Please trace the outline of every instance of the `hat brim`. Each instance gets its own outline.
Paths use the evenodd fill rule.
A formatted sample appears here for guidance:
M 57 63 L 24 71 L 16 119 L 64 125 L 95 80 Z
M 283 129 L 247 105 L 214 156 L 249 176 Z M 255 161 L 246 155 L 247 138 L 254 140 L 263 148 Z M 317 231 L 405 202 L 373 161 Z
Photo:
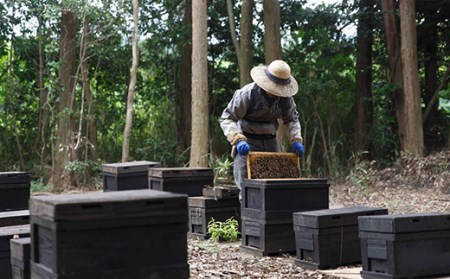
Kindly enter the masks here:
M 289 84 L 285 85 L 281 85 L 276 83 L 269 79 L 265 72 L 266 66 L 257 66 L 252 69 L 250 73 L 251 76 L 254 81 L 259 86 L 269 93 L 281 97 L 287 97 L 294 96 L 298 91 L 298 84 L 294 77 L 290 77 L 291 80 Z

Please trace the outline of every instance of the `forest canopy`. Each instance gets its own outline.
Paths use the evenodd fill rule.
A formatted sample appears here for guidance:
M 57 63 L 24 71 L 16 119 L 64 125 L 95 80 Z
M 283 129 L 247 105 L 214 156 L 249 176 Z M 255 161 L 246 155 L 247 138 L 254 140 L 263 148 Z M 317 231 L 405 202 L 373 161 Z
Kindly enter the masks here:
M 448 148 L 450 119 L 450 30 L 449 26 L 450 0 L 417 1 L 410 7 L 402 7 L 402 1 L 386 0 L 340 1 L 336 4 L 309 6 L 306 0 L 260 1 L 222 1 L 207 1 L 208 124 L 208 165 L 213 168 L 229 160 L 230 147 L 218 124 L 218 118 L 233 94 L 243 81 L 233 31 L 241 45 L 247 38 L 252 50 L 250 56 L 252 65 L 265 64 L 272 53 L 266 40 L 267 11 L 279 9 L 281 58 L 288 62 L 300 87 L 295 99 L 299 113 L 306 152 L 301 160 L 302 176 L 344 176 L 358 159 L 372 160 L 381 165 L 391 165 L 411 143 L 406 139 L 408 119 L 401 116 L 402 103 L 409 104 L 408 86 L 402 74 L 412 69 L 412 89 L 417 88 L 420 118 L 416 122 L 422 134 L 421 156 Z M 0 167 L 1 171 L 20 170 L 28 171 L 43 184 L 53 182 L 63 188 L 100 184 L 97 177 L 102 163 L 119 162 L 121 157 L 132 57 L 132 36 L 133 22 L 131 1 L 117 0 L 16 0 L 0 2 Z M 191 134 L 191 92 L 192 12 L 190 0 L 141 1 L 139 8 L 139 62 L 134 103 L 134 114 L 130 146 L 130 160 L 158 161 L 164 166 L 186 166 L 189 161 Z M 71 175 L 70 185 L 57 183 L 52 174 L 64 151 L 63 167 Z M 401 72 L 398 64 L 411 65 L 398 60 L 404 48 L 415 50 L 417 68 L 405 66 Z M 416 37 L 409 38 L 400 28 L 406 28 L 406 8 L 414 8 L 412 27 Z M 250 18 L 251 32 L 245 33 L 245 15 Z M 251 4 L 250 13 L 244 15 L 242 7 Z M 346 32 L 351 25 L 358 33 L 350 35 Z M 235 30 L 230 30 L 230 20 L 234 23 Z

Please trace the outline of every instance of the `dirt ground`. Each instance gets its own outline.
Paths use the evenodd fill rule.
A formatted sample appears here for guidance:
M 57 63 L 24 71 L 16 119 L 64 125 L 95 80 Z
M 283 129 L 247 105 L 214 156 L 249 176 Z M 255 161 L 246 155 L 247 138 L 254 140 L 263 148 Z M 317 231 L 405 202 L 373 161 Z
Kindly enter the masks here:
M 396 214 L 418 212 L 450 212 L 450 151 L 446 151 L 423 158 L 403 157 L 392 167 L 383 169 L 377 169 L 374 163 L 366 163 L 356 166 L 353 172 L 346 178 L 330 182 L 330 208 L 347 207 L 357 205 L 361 205 L 387 208 L 391 214 Z M 285 255 L 266 257 L 257 257 L 239 250 L 240 242 L 226 243 L 189 239 L 189 261 L 192 278 L 278 278 L 330 278 L 320 273 L 296 267 L 294 261 L 296 255 Z

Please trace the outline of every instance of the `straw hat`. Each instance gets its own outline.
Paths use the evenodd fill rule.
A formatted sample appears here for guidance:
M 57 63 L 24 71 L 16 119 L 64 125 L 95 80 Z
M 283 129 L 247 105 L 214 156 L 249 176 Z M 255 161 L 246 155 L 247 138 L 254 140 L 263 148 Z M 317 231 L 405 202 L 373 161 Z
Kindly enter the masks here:
M 275 60 L 268 66 L 257 66 L 253 68 L 250 73 L 252 78 L 256 83 L 256 84 L 262 88 L 267 92 L 280 97 L 288 97 L 292 96 L 296 94 L 298 90 L 298 84 L 294 77 L 291 76 L 291 70 L 288 64 L 281 60 Z

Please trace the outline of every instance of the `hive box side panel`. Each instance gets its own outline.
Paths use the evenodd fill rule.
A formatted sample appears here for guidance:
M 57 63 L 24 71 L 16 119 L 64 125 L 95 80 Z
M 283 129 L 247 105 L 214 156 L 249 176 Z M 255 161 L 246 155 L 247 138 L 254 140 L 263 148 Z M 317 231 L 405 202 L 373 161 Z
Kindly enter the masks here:
M 64 223 L 60 224 L 32 217 L 32 247 L 32 261 L 44 265 L 58 275 L 62 270 L 91 269 L 99 269 L 124 268 L 145 266 L 150 263 L 160 266 L 167 264 L 184 263 L 187 256 L 187 242 L 186 237 L 187 211 L 181 216 L 173 216 L 172 221 L 165 216 L 150 218 L 131 219 L 115 221 L 101 221 Z M 158 251 L 158 253 L 148 253 L 148 251 Z
M 16 184 L 0 185 L 0 211 L 11 210 L 23 210 L 28 209 L 28 202 L 30 195 L 30 187 L 29 183 L 23 183 L 21 184 Z
M 184 279 L 189 279 L 189 264 L 156 267 L 124 269 L 102 270 L 92 271 L 80 270 L 75 273 L 61 274 L 56 274 L 40 264 L 31 262 L 31 279 L 81 279 L 79 278 L 87 279 L 131 279 L 129 278 L 138 279 L 147 279 L 151 278 L 166 279 L 171 279 L 175 278 Z
M 428 277 L 444 275 L 450 274 L 450 235 L 450 231 L 435 231 L 437 232 L 414 233 L 397 235 L 380 233 L 368 233 L 360 232 L 363 269 L 363 273 L 373 276 L 377 274 L 381 274 L 397 278 Z
M 16 211 L 12 211 L 0 212 L 0 227 L 12 226 L 29 224 L 29 219 L 30 221 L 29 214 L 29 210 L 20 210 Z

